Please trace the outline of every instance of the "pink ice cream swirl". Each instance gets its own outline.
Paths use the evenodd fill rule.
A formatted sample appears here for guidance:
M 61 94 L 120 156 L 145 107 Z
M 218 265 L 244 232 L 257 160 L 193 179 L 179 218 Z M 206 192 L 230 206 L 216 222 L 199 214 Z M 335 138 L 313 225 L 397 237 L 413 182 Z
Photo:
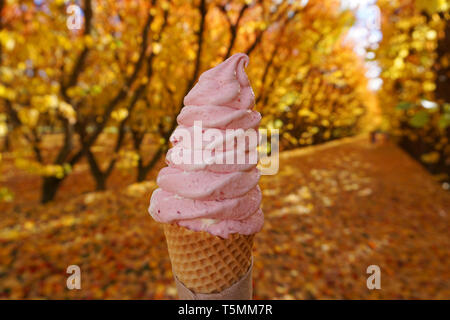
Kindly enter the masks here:
M 240 53 L 234 55 L 215 67 L 203 73 L 196 84 L 184 99 L 184 106 L 177 118 L 178 125 L 170 139 L 173 146 L 166 155 L 167 166 L 160 171 L 157 180 L 158 188 L 153 192 L 150 202 L 149 212 L 156 221 L 164 223 L 174 223 L 196 231 L 205 231 L 211 234 L 225 238 L 234 233 L 246 235 L 253 234 L 261 230 L 264 219 L 261 207 L 261 191 L 258 185 L 260 174 L 255 163 L 247 162 L 243 164 L 231 163 L 207 163 L 195 164 L 174 162 L 174 154 L 189 148 L 190 144 L 185 144 L 180 137 L 181 130 L 193 131 L 194 121 L 201 121 L 203 129 L 214 128 L 223 132 L 227 129 L 257 129 L 261 118 L 260 113 L 254 110 L 254 94 L 244 69 L 250 60 L 247 55 Z M 245 145 L 245 152 L 252 151 L 256 146 L 249 143 Z

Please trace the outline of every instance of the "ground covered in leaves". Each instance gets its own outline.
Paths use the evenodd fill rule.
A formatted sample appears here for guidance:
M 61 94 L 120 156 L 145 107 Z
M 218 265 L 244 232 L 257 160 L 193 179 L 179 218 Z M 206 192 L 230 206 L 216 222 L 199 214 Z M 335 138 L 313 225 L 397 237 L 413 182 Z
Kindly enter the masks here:
M 264 194 L 263 207 L 266 219 L 264 230 L 257 235 L 254 251 L 254 297 L 258 299 L 277 299 L 354 298 L 366 299 L 389 298 L 450 298 L 450 246 L 449 223 L 450 193 L 442 190 L 426 171 L 391 143 L 380 146 L 370 145 L 366 136 L 283 153 L 281 157 L 279 175 L 262 177 L 261 186 Z M 103 192 L 81 194 L 63 198 L 44 206 L 34 204 L 37 181 L 26 184 L 34 187 L 20 193 L 21 199 L 29 199 L 29 203 L 16 203 L 0 206 L 0 298 L 81 298 L 154 299 L 177 298 L 162 228 L 147 214 L 149 197 L 156 184 L 152 181 Z M 67 290 L 66 285 L 66 268 L 73 264 L 81 267 L 81 290 Z M 378 265 L 381 270 L 381 290 L 368 290 L 366 269 L 370 265 Z M 12 189 L 29 178 L 4 178 Z

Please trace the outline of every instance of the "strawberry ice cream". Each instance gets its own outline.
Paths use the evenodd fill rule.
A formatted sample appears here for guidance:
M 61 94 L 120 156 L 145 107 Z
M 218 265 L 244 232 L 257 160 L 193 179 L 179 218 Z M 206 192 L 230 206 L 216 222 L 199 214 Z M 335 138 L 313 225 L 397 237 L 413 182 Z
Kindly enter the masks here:
M 244 69 L 249 61 L 248 56 L 241 53 L 232 56 L 222 63 L 202 74 L 197 83 L 184 99 L 184 106 L 177 118 L 178 126 L 170 138 L 172 145 L 166 156 L 168 166 L 161 170 L 157 179 L 158 188 L 153 192 L 150 203 L 149 212 L 156 221 L 164 223 L 174 223 L 195 231 L 206 231 L 213 235 L 228 238 L 230 234 L 237 233 L 244 235 L 254 234 L 262 228 L 264 218 L 260 208 L 261 192 L 258 185 L 260 174 L 255 163 L 217 163 L 204 161 L 200 163 L 180 163 L 173 157 L 180 152 L 193 151 L 192 144 L 179 138 L 181 130 L 192 132 L 197 121 L 201 121 L 204 129 L 214 128 L 223 133 L 228 129 L 257 129 L 261 118 L 260 113 L 252 109 L 254 105 L 254 95 Z M 239 151 L 248 153 L 256 150 L 257 144 L 249 142 L 245 144 L 245 150 Z M 225 150 L 225 152 L 237 150 Z

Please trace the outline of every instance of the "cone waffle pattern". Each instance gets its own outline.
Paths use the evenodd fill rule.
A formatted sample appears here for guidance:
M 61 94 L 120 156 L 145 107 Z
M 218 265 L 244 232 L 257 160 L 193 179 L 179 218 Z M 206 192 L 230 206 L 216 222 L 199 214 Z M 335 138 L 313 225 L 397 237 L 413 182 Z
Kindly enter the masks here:
M 234 234 L 230 235 L 228 239 L 223 239 L 205 232 L 198 232 L 173 224 L 164 224 L 164 230 L 166 238 L 173 271 L 178 278 L 187 288 L 196 293 L 213 293 L 220 292 L 229 287 L 240 279 L 248 270 L 251 264 L 251 259 L 253 239 L 254 235 L 246 235 Z

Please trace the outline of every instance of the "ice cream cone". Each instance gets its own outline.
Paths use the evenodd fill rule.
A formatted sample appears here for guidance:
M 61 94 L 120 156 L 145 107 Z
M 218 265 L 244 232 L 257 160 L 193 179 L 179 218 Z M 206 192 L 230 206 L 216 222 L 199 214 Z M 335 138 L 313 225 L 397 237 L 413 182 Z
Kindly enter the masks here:
M 150 202 L 149 212 L 154 219 L 163 224 L 179 299 L 205 299 L 209 300 L 252 299 L 252 248 L 254 235 L 261 230 L 265 218 L 260 207 L 262 196 L 258 183 L 260 175 L 256 162 L 251 160 L 250 154 L 257 152 L 257 131 L 262 115 L 254 109 L 255 99 L 249 80 L 244 70 L 250 60 L 247 55 L 240 53 L 230 57 L 215 67 L 203 73 L 183 100 L 184 106 L 177 118 L 178 125 L 169 138 L 172 145 L 166 156 L 167 167 L 161 169 L 157 178 L 158 189 L 153 192 Z M 253 133 L 256 139 L 249 138 L 247 143 L 246 135 Z M 239 155 L 249 155 L 248 159 Z
M 175 224 L 164 224 L 164 231 L 166 238 L 173 271 L 175 276 L 183 285 L 194 293 L 202 294 L 219 293 L 230 287 L 236 283 L 248 273 L 252 260 L 252 248 L 254 235 L 248 235 L 234 234 L 230 235 L 228 239 L 224 239 L 206 232 L 200 231 L 193 231 Z

